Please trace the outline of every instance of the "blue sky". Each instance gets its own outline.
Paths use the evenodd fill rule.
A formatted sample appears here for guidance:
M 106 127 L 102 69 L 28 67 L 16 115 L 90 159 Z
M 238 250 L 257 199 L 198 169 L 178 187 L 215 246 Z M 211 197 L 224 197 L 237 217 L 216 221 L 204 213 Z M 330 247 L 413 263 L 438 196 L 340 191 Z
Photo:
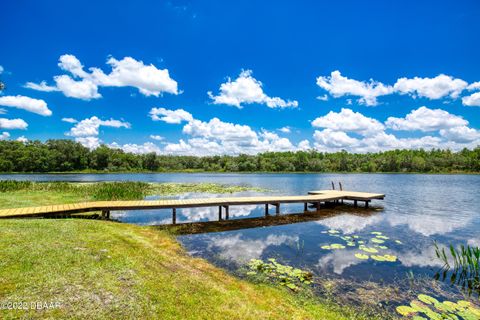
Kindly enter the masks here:
M 323 151 L 349 150 L 356 153 L 401 148 L 471 148 L 480 144 L 480 101 L 479 22 L 480 4 L 476 1 L 302 1 L 165 1 L 80 1 L 12 1 L 3 4 L 0 13 L 2 44 L 0 52 L 0 78 L 8 87 L 0 96 L 0 138 L 30 140 L 56 138 L 74 139 L 93 148 L 103 143 L 130 151 L 187 154 L 251 153 L 314 148 Z

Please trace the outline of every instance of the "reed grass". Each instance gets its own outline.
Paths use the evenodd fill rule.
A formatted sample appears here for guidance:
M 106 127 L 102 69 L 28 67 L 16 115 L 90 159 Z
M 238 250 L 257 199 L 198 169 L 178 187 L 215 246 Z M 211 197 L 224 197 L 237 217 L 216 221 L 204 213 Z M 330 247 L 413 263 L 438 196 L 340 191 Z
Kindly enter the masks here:
M 440 248 L 436 242 L 434 243 L 436 255 L 444 264 L 442 268 L 435 276 L 435 278 L 444 280 L 449 277 L 451 283 L 459 285 L 469 294 L 475 292 L 480 295 L 480 248 L 461 245 L 458 249 L 451 244 L 446 251 L 446 247 Z

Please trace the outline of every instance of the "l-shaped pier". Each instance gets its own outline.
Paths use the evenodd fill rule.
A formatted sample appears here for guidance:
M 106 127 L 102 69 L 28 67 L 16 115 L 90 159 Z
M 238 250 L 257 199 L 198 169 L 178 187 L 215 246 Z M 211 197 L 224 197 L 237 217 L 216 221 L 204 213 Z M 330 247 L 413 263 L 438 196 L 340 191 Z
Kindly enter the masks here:
M 321 209 L 321 203 L 327 203 L 348 201 L 352 201 L 355 207 L 358 201 L 365 202 L 366 208 L 373 199 L 384 200 L 385 194 L 332 190 L 319 190 L 317 191 L 310 191 L 308 195 L 288 196 L 269 196 L 247 197 L 206 198 L 190 199 L 175 199 L 153 200 L 131 201 L 102 201 L 46 206 L 5 209 L 0 210 L 0 218 L 46 217 L 60 215 L 67 215 L 98 211 L 102 211 L 102 217 L 108 219 L 110 216 L 110 211 L 165 209 L 172 209 L 172 224 L 176 224 L 176 210 L 182 208 L 209 207 L 218 207 L 218 220 L 229 219 L 229 210 L 230 206 L 239 205 L 265 205 L 265 215 L 269 216 L 269 205 L 275 207 L 275 214 L 280 215 L 280 205 L 290 203 L 304 203 L 304 212 L 308 211 L 309 205 L 313 205 L 317 211 Z M 223 209 L 225 213 L 223 216 Z

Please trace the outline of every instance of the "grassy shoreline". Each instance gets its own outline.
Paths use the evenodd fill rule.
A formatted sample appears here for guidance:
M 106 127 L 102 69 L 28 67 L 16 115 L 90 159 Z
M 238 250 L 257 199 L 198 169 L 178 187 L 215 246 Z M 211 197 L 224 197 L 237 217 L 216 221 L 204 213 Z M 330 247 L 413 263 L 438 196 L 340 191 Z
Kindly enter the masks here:
M 107 221 L 75 219 L 7 219 L 0 222 L 0 302 L 23 302 L 29 305 L 36 302 L 58 303 L 59 307 L 37 310 L 10 310 L 0 308 L 0 319 L 30 318 L 109 319 L 138 318 L 147 319 L 159 318 L 166 319 L 378 319 L 385 318 L 360 311 L 348 306 L 340 306 L 333 302 L 303 294 L 294 294 L 286 288 L 279 288 L 269 284 L 248 282 L 234 277 L 204 260 L 189 256 L 170 232 L 152 227 L 139 226 Z M 78 201 L 83 193 L 63 192 L 77 187 L 61 183 L 56 185 L 51 183 L 29 183 L 0 192 L 0 206 L 5 205 L 2 201 L 7 196 L 15 203 L 28 201 L 32 204 L 41 204 L 53 200 Z M 243 190 L 248 187 L 218 186 L 222 191 Z M 184 189 L 202 190 L 198 185 L 187 185 Z M 178 184 L 173 188 L 163 188 L 164 193 L 169 191 L 178 192 Z
M 210 193 L 232 193 L 246 191 L 264 191 L 263 189 L 247 186 L 224 185 L 211 183 L 156 183 L 134 182 L 82 182 L 78 183 L 64 182 L 38 182 L 7 180 L 0 180 L 0 209 L 45 205 L 64 204 L 78 202 L 109 200 L 141 200 L 148 196 L 167 196 L 191 192 Z

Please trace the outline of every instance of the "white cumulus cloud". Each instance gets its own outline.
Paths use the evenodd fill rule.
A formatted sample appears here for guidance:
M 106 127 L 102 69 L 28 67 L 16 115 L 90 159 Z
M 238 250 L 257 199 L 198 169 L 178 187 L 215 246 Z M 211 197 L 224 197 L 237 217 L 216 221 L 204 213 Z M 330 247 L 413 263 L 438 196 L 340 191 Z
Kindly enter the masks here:
M 164 93 L 179 94 L 177 82 L 171 78 L 168 69 L 159 69 L 152 64 L 148 65 L 131 57 L 126 57 L 120 60 L 111 57 L 107 60 L 107 64 L 111 67 L 111 72 L 107 74 L 102 70 L 96 67 L 91 67 L 86 72 L 81 62 L 74 55 L 66 54 L 60 57 L 58 66 L 63 70 L 70 73 L 72 75 L 59 75 L 54 77 L 55 85 L 48 85 L 44 80 L 38 84 L 31 82 L 27 82 L 25 87 L 41 91 L 60 91 L 66 96 L 86 100 L 101 98 L 101 94 L 97 91 L 99 87 L 133 87 L 139 90 L 140 93 L 146 96 L 159 96 Z
M 452 98 L 457 98 L 462 91 L 468 86 L 468 83 L 461 79 L 451 77 L 451 76 L 441 74 L 433 78 L 424 77 L 426 78 L 417 77 L 411 78 L 402 78 L 398 79 L 394 86 L 395 91 L 402 94 L 410 94 L 414 96 L 425 97 L 431 99 L 439 99 L 448 96 Z
M 121 128 L 129 128 L 131 127 L 130 123 L 119 120 L 112 119 L 106 120 L 102 120 L 95 116 L 90 117 L 92 118 L 87 118 L 75 124 L 66 135 L 75 137 L 75 140 L 85 146 L 92 149 L 98 147 L 102 141 L 98 138 L 99 132 L 99 128 L 102 126 L 106 127 Z
M 24 130 L 27 129 L 28 125 L 23 119 L 12 119 L 0 118 L 0 129 L 5 129 L 9 130 L 16 129 L 20 129 Z
M 463 97 L 462 100 L 463 105 L 468 106 L 480 106 L 480 92 L 476 92 L 468 96 Z
M 319 117 L 312 121 L 312 125 L 315 127 L 329 129 L 335 131 L 355 132 L 364 135 L 369 135 L 380 132 L 384 130 L 384 125 L 375 119 L 367 117 L 360 113 L 343 107 L 339 113 L 331 111 L 326 116 Z
M 298 107 L 298 102 L 294 100 L 287 100 L 277 97 L 270 97 L 263 92 L 263 83 L 252 77 L 252 70 L 245 70 L 240 73 L 238 78 L 232 81 L 229 77 L 226 83 L 221 84 L 219 95 L 215 96 L 210 90 L 208 93 L 209 97 L 212 99 L 214 104 L 224 104 L 234 106 L 238 108 L 242 108 L 242 104 L 250 104 L 254 103 L 263 104 L 270 108 L 277 108 Z
M 66 118 L 62 118 L 63 123 L 64 122 L 71 123 L 77 123 L 78 121 L 76 119 L 67 117 Z
M 7 132 L 2 132 L 0 135 L 0 141 L 3 140 L 7 140 L 10 136 L 11 135 Z
M 44 116 L 48 116 L 52 115 L 52 111 L 48 108 L 47 104 L 44 100 L 32 98 L 20 95 L 14 96 L 0 96 L 0 106 L 11 107 L 20 109 L 24 110 Z
M 153 121 L 162 121 L 171 124 L 179 124 L 184 121 L 188 122 L 193 120 L 193 116 L 188 112 L 182 109 L 173 110 L 169 110 L 164 108 L 152 108 L 149 114 Z
M 386 126 L 395 130 L 406 130 L 410 131 L 417 130 L 425 132 L 434 131 L 468 125 L 468 122 L 460 116 L 454 115 L 442 109 L 430 109 L 424 106 L 412 111 L 403 118 L 389 117 L 386 122 Z
M 317 85 L 321 88 L 327 91 L 331 95 L 336 98 L 344 96 L 356 96 L 360 97 L 358 101 L 362 104 L 369 106 L 375 106 L 379 104 L 376 98 L 393 93 L 393 87 L 389 86 L 377 81 L 371 79 L 367 82 L 350 79 L 341 75 L 340 71 L 336 70 L 336 71 L 331 72 L 330 76 L 319 76 L 316 81 Z

